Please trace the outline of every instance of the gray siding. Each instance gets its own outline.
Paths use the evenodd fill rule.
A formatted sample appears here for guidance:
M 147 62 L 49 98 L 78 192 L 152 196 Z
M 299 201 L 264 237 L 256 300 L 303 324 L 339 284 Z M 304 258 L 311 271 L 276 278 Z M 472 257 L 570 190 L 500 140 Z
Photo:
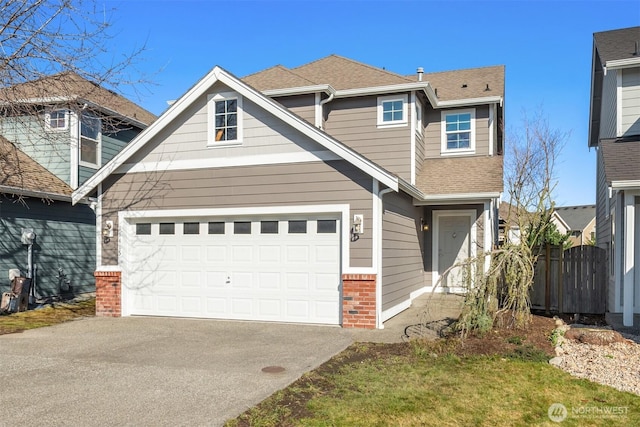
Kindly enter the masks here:
M 622 103 L 621 123 L 623 136 L 640 135 L 640 68 L 633 68 L 631 69 L 625 69 L 621 70 L 622 74 L 622 89 L 621 87 L 622 96 L 621 105 Z
M 603 83 L 601 110 L 600 133 L 599 138 L 613 138 L 617 136 L 617 121 L 616 117 L 617 105 L 617 71 L 611 70 L 604 76 Z
M 139 129 L 135 129 L 131 129 L 123 130 L 113 134 L 102 134 L 101 160 L 103 165 L 108 162 L 130 142 L 140 131 Z
M 436 158 L 441 157 L 441 122 L 442 118 L 441 113 L 444 110 L 435 110 L 428 107 L 425 113 L 425 150 L 424 154 L 425 158 Z M 475 130 L 476 146 L 475 155 L 480 155 L 484 156 L 489 155 L 489 106 L 477 106 L 475 109 Z M 447 110 L 453 112 L 454 110 Z
M 377 129 L 377 96 L 341 99 L 334 100 L 325 105 L 325 131 L 346 145 L 352 148 L 377 164 L 409 181 L 410 177 L 410 120 L 414 120 L 409 109 L 407 126 Z
M 0 134 L 17 145 L 21 150 L 68 184 L 70 183 L 70 134 L 68 130 L 51 132 L 45 130 L 44 116 L 40 117 L 8 117 L 0 118 Z
M 97 169 L 84 166 L 79 166 L 78 169 L 78 180 L 79 186 L 81 185 L 93 175 L 97 170 Z
M 103 221 L 110 220 L 117 222 L 117 213 L 121 210 L 179 209 L 304 205 L 317 204 L 349 204 L 351 208 L 350 215 L 363 213 L 365 224 L 372 224 L 372 179 L 344 161 L 238 167 L 145 173 L 132 173 L 111 177 L 105 184 L 103 211 Z M 372 267 L 371 227 L 350 246 L 350 262 L 352 267 Z M 117 264 L 117 239 L 113 238 L 111 242 L 103 246 L 104 265 Z
M 313 125 L 315 126 L 315 94 L 305 94 L 307 95 L 302 95 L 274 98 L 278 102 Z
M 416 131 L 415 154 L 415 170 L 416 176 L 421 172 L 424 161 L 424 149 L 425 145 L 424 140 L 424 129 L 421 134 Z
M 159 161 L 176 160 L 200 160 L 210 158 L 242 158 L 248 156 L 299 153 L 307 151 L 326 151 L 324 148 L 313 142 L 291 127 L 260 108 L 248 100 L 243 99 L 243 141 L 241 145 L 233 146 L 207 147 L 208 118 L 207 105 L 207 96 L 202 96 L 170 124 L 166 126 L 154 140 L 129 160 L 130 163 L 142 161 L 152 163 Z M 228 91 L 228 88 L 216 86 L 219 91 Z
M 57 201 L 45 203 L 37 199 L 27 199 L 27 206 L 0 197 L 0 269 L 4 283 L 9 283 L 6 274 L 9 268 L 19 268 L 26 273 L 27 267 L 27 246 L 21 244 L 21 228 L 32 228 L 37 235 L 34 247 L 34 262 L 37 266 L 37 288 L 42 296 L 51 296 L 58 294 L 58 269 L 61 268 L 70 282 L 73 292 L 78 293 L 95 291 L 95 283 L 93 275 L 96 263 L 95 216 L 93 212 L 87 205 L 81 204 L 72 207 L 69 203 Z
M 423 260 L 422 247 L 423 247 L 421 226 L 420 221 L 422 209 L 412 206 L 412 199 L 404 194 L 391 193 L 383 197 L 384 205 L 382 239 L 382 311 L 386 310 L 410 299 L 410 294 L 424 286 Z
M 604 172 L 604 164 L 601 149 L 597 148 L 597 153 L 596 200 L 596 245 L 606 250 L 608 258 L 612 253 L 612 247 L 611 224 L 613 218 L 610 214 L 610 206 L 614 205 L 606 203 L 609 197 L 607 185 Z M 609 258 L 606 264 L 607 268 L 607 280 L 609 281 L 607 293 L 607 309 L 612 312 L 615 311 L 615 283 L 612 276 L 613 272 L 610 269 L 611 261 Z M 610 203 L 615 203 L 612 199 Z

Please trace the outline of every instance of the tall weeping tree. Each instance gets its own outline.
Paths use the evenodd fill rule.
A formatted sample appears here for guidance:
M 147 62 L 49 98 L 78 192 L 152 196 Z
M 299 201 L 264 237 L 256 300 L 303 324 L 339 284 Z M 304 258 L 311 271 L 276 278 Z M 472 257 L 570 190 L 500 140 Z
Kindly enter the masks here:
M 518 241 L 508 241 L 500 248 L 486 252 L 475 258 L 466 261 L 464 280 L 467 290 L 464 307 L 456 328 L 463 336 L 472 331 L 485 332 L 491 328 L 498 317 L 516 327 L 523 327 L 530 321 L 530 303 L 529 294 L 534 278 L 534 266 L 540 253 L 538 243 L 551 233 L 553 224 L 549 219 L 554 206 L 553 195 L 557 183 L 556 170 L 559 157 L 569 133 L 551 127 L 541 111 L 537 111 L 533 117 L 523 116 L 521 129 L 512 132 L 507 142 L 507 150 L 505 158 L 505 174 L 506 198 L 510 202 L 506 222 L 518 225 L 522 235 Z M 485 257 L 490 257 L 491 261 L 487 270 L 483 269 Z
M 102 3 L 94 0 L 0 0 L 0 117 L 12 120 L 1 120 L 0 135 L 38 124 L 44 127 L 43 109 L 50 105 L 68 101 L 64 108 L 70 110 L 83 108 L 76 100 L 91 98 L 91 92 L 101 88 L 122 92 L 125 88 L 137 90 L 148 82 L 146 78 L 135 68 L 145 49 L 144 45 L 134 47 L 128 52 L 114 51 L 116 38 L 112 33 L 111 14 Z M 4 145 L 0 151 L 0 166 L 10 165 L 10 167 L 0 167 L 0 186 L 6 177 L 4 171 L 9 170 L 19 174 L 22 168 L 14 163 L 19 161 L 14 146 Z M 17 145 L 31 144 L 35 147 L 44 144 L 56 145 L 55 137 L 47 138 L 47 133 L 36 130 L 22 133 L 39 136 L 32 139 L 22 138 Z M 73 76 L 69 79 L 56 78 L 52 80 L 51 76 Z

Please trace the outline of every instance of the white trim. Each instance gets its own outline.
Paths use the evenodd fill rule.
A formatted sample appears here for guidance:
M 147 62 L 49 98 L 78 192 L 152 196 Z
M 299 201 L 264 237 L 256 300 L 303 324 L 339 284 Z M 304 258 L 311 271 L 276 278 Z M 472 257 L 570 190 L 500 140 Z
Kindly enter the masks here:
M 629 190 L 640 189 L 640 180 L 625 180 L 623 181 L 613 181 L 612 180 L 610 189 L 611 188 L 615 190 Z
M 412 304 L 415 299 L 428 292 L 429 292 L 430 287 L 424 287 L 410 293 L 409 299 L 402 302 L 382 312 L 381 316 L 382 318 L 382 322 L 385 322 L 403 311 L 411 307 Z
M 328 94 L 336 92 L 334 88 L 330 85 L 326 84 L 321 84 L 319 85 L 315 85 L 296 87 L 266 90 L 262 92 L 265 96 L 273 97 L 286 96 L 306 94 L 311 93 L 315 93 L 319 95 L 321 93 L 326 93 Z
M 329 150 L 324 151 L 305 151 L 293 153 L 284 153 L 264 154 L 247 156 L 227 157 L 220 157 L 193 159 L 173 160 L 154 162 L 126 163 L 117 169 L 114 173 L 137 173 L 158 171 L 181 170 L 190 170 L 232 167 L 303 163 L 338 160 L 341 158 Z
M 500 96 L 493 96 L 489 97 L 471 98 L 465 99 L 445 101 L 439 101 L 437 104 L 437 108 L 445 108 L 460 107 L 480 105 L 487 104 L 497 104 L 502 105 L 504 99 Z
M 377 97 L 377 127 L 382 128 L 403 127 L 407 125 L 408 121 L 408 98 L 407 94 L 399 94 L 401 95 L 381 96 Z M 401 101 L 402 103 L 402 119 L 398 120 L 385 121 L 383 116 L 384 112 L 383 107 L 384 103 L 394 102 Z
M 104 272 L 121 272 L 122 270 L 120 266 L 118 265 L 103 265 L 96 269 L 98 270 L 95 271 Z
M 487 193 L 468 193 L 450 194 L 428 195 L 423 195 L 423 197 L 419 199 L 414 199 L 414 205 L 417 206 L 443 204 L 459 204 L 459 202 L 472 203 L 482 203 L 487 199 L 491 199 L 500 198 L 501 194 L 500 192 L 491 192 Z
M 622 262 L 623 244 L 622 233 L 624 229 L 624 225 L 622 221 L 623 217 L 623 208 L 622 203 L 624 199 L 622 193 L 616 192 L 613 209 L 614 220 L 613 225 L 612 236 L 614 240 L 614 266 L 615 298 L 615 306 L 619 312 L 622 312 L 622 307 L 621 298 L 623 297 L 622 292 L 623 281 L 622 274 Z
M 80 146 L 80 122 L 78 119 L 77 114 L 73 112 L 69 112 L 68 116 L 70 132 L 70 187 L 74 190 L 78 188 L 79 184 Z
M 623 137 L 622 124 L 622 71 L 616 71 L 616 86 L 617 84 L 616 91 L 616 137 Z
M 52 133 L 68 131 L 70 126 L 69 119 L 70 111 L 66 109 L 60 108 L 51 108 L 46 111 L 44 117 L 45 123 L 45 127 L 46 131 Z M 51 114 L 55 112 L 62 112 L 64 115 L 64 127 L 54 127 L 56 128 L 51 127 Z
M 0 185 L 0 192 L 10 194 L 44 199 L 48 199 L 56 201 L 71 202 L 71 197 L 56 193 L 47 192 L 43 191 L 35 191 L 22 188 Z M 78 202 L 85 202 L 83 199 Z
M 441 120 L 440 124 L 441 128 L 441 156 L 450 156 L 474 154 L 476 150 L 476 111 L 475 107 L 470 109 L 450 110 L 441 111 Z M 450 115 L 460 115 L 463 114 L 470 114 L 470 147 L 461 149 L 447 149 L 446 117 Z
M 432 287 L 435 286 L 440 278 L 438 263 L 439 239 L 439 221 L 442 216 L 464 216 L 468 217 L 470 222 L 469 247 L 469 257 L 476 257 L 477 229 L 475 218 L 477 214 L 476 210 L 464 209 L 466 210 L 432 210 L 432 225 L 433 229 L 432 236 Z M 449 288 L 454 292 L 460 292 L 464 290 L 463 288 Z
M 314 123 L 317 128 L 322 129 L 322 105 L 320 104 L 321 98 L 321 94 L 318 92 L 316 92 L 314 98 Z
M 495 123 L 494 125 L 496 104 L 494 104 L 489 106 L 489 130 L 488 128 L 489 136 L 489 156 L 493 156 L 494 154 L 495 134 L 494 136 L 495 130 Z
M 97 189 L 97 200 L 95 209 L 96 223 L 96 232 L 95 230 L 96 238 L 96 269 L 99 269 L 102 264 L 102 240 L 103 242 L 102 233 L 102 197 L 103 199 L 102 183 L 99 183 Z
M 233 146 L 243 144 L 243 129 L 244 125 L 243 120 L 243 97 L 236 92 L 220 92 L 207 95 L 207 147 L 212 148 Z M 216 141 L 215 138 L 215 103 L 223 101 L 233 100 L 234 98 L 236 101 L 236 118 L 237 122 L 236 131 L 236 139 L 232 140 Z
M 614 70 L 626 68 L 630 68 L 640 66 L 640 60 L 639 56 L 634 58 L 630 58 L 607 61 L 605 64 L 605 67 L 610 70 Z
M 383 221 L 384 205 L 383 198 L 385 194 L 394 191 L 388 188 L 380 190 L 379 182 L 375 181 L 373 190 L 375 199 L 374 214 L 374 226 L 377 231 L 375 248 L 376 268 L 377 279 L 376 282 L 376 328 L 380 329 L 384 328 L 383 322 L 384 322 L 382 310 L 383 264 L 382 256 L 383 242 Z
M 356 167 L 394 190 L 398 192 L 398 178 L 365 158 L 354 150 L 340 143 L 332 137 L 316 128 L 308 122 L 293 114 L 283 106 L 264 96 L 219 67 L 215 67 L 211 72 L 197 83 L 177 101 L 157 120 L 144 130 L 132 141 L 128 144 L 110 161 L 73 193 L 72 199 L 74 203 L 86 196 L 102 181 L 124 163 L 182 113 L 194 102 L 218 81 L 226 85 L 254 103 L 259 107 L 264 109 L 329 150 L 333 152 Z
M 418 126 L 417 120 L 418 120 L 417 110 L 418 108 L 416 101 L 416 96 L 415 91 L 412 91 L 410 95 L 411 116 L 412 115 L 411 121 L 410 132 L 410 183 L 415 186 L 416 176 L 416 169 L 415 165 L 416 161 L 416 130 Z
M 100 168 L 102 157 L 102 118 L 92 114 L 81 112 L 79 116 L 76 116 L 78 120 L 78 130 L 77 128 L 78 136 L 77 141 L 79 153 L 78 156 L 78 165 L 96 170 Z M 90 119 L 98 120 L 100 128 L 96 139 L 82 136 L 82 117 L 85 116 Z M 96 163 L 92 163 L 82 160 L 81 150 L 82 150 L 82 139 L 96 143 Z
M 624 249 L 623 284 L 624 289 L 623 312 L 623 325 L 628 327 L 634 325 L 634 303 L 635 295 L 634 282 L 635 268 L 634 264 L 635 260 L 634 248 L 635 242 L 635 194 L 628 193 L 624 195 L 623 204 L 624 202 Z
M 492 250 L 492 227 L 490 214 L 492 202 L 489 201 L 484 203 L 484 210 L 483 214 L 484 219 L 483 230 L 483 251 L 487 253 Z M 484 266 L 484 272 L 489 271 L 491 258 L 489 255 L 485 255 Z

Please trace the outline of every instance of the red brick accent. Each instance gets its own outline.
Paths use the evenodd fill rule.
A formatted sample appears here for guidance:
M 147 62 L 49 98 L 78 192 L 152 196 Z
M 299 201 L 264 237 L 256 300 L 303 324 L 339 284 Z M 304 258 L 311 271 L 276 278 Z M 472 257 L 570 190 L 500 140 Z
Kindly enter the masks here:
M 95 271 L 94 275 L 96 279 L 96 316 L 103 317 L 121 317 L 121 272 L 117 271 Z
M 374 329 L 376 326 L 376 275 L 372 274 L 342 274 L 342 281 L 343 288 L 342 303 L 343 321 L 342 326 L 345 328 L 357 328 Z

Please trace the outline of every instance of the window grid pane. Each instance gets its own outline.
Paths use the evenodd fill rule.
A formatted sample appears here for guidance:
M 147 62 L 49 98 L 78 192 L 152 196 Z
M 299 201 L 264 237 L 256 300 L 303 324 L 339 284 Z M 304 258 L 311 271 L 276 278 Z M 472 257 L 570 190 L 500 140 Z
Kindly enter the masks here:
M 246 222 L 242 221 L 244 222 L 234 222 L 234 234 L 251 234 L 251 222 Z
M 466 149 L 470 148 L 471 136 L 471 113 L 462 113 L 460 114 L 450 114 L 445 117 L 445 121 L 447 137 L 447 149 Z
M 317 233 L 321 234 L 324 233 L 332 233 L 330 234 L 336 233 L 337 227 L 337 221 L 335 220 L 317 220 Z
M 186 234 L 195 235 L 200 234 L 200 223 L 196 222 L 191 222 L 187 223 L 183 223 L 183 234 L 188 235 Z
M 175 234 L 175 224 L 173 223 L 160 223 L 159 228 L 159 234 L 164 235 L 171 235 Z
M 149 223 L 140 223 L 136 224 L 136 235 L 151 235 L 151 224 Z
M 208 225 L 208 234 L 224 234 L 225 232 L 225 223 L 223 222 L 209 222 Z
M 214 121 L 215 125 L 215 141 L 230 141 L 237 140 L 237 99 L 229 99 L 231 100 L 215 101 L 215 119 Z
M 278 221 L 261 221 L 261 234 L 278 234 Z
M 292 221 L 288 221 L 288 232 L 291 234 L 305 234 L 307 231 L 307 221 L 305 220 L 290 220 Z
M 393 101 L 386 101 L 382 102 L 383 118 L 383 122 L 395 121 L 399 121 L 403 120 L 403 101 L 399 100 Z

